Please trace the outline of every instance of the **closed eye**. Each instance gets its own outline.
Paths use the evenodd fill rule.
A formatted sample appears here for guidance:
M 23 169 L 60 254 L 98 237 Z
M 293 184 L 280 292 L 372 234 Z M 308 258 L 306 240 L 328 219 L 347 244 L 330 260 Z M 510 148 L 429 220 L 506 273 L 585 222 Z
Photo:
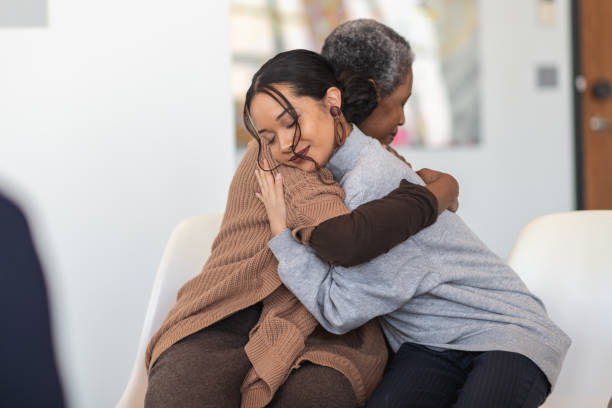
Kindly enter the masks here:
M 286 126 L 288 129 L 293 128 L 297 124 L 300 117 L 301 116 L 296 114 L 295 116 L 291 116 L 293 117 L 293 121 L 288 125 Z
M 264 139 L 268 144 L 270 144 L 274 141 L 275 137 L 275 136 L 271 131 L 264 129 L 263 129 L 259 131 L 260 137 Z

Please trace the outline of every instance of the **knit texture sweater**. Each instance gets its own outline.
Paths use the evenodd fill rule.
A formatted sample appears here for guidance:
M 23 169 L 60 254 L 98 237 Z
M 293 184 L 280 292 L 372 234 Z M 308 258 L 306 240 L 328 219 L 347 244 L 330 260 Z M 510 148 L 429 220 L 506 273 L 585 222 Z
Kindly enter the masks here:
M 220 231 L 213 244 L 210 256 L 199 275 L 190 280 L 179 290 L 176 303 L 150 341 L 146 352 L 145 363 L 148 372 L 161 353 L 182 339 L 236 312 L 259 302 L 263 302 L 263 309 L 258 323 L 252 329 L 245 350 L 252 366 L 241 387 L 242 407 L 265 407 L 289 375 L 301 362 L 306 361 L 336 369 L 350 381 L 360 405 L 363 405 L 381 378 L 387 359 L 387 351 L 384 338 L 377 322 L 370 322 L 355 330 L 340 336 L 322 330 L 315 319 L 296 297 L 283 286 L 277 274 L 277 262 L 266 244 L 271 237 L 269 223 L 265 208 L 255 195 L 258 189 L 254 172 L 257 167 L 258 145 L 251 144 L 237 170 L 231 184 L 225 212 Z M 295 238 L 307 243 L 314 227 L 326 220 L 349 212 L 344 203 L 344 193 L 327 170 L 321 172 L 322 181 L 317 173 L 307 173 L 294 168 L 282 166 L 276 170 L 282 172 L 287 206 L 287 224 L 293 230 Z M 262 153 L 273 163 L 268 151 L 262 146 Z

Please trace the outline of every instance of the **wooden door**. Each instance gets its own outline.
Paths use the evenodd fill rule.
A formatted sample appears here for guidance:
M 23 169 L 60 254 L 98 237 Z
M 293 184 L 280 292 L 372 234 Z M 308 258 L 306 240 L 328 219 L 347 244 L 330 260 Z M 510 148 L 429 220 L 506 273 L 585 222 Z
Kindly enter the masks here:
M 574 56 L 578 59 L 577 86 L 580 90 L 577 94 L 577 122 L 578 130 L 577 151 L 579 207 L 585 209 L 612 209 L 612 0 L 574 0 L 574 21 L 578 54 Z

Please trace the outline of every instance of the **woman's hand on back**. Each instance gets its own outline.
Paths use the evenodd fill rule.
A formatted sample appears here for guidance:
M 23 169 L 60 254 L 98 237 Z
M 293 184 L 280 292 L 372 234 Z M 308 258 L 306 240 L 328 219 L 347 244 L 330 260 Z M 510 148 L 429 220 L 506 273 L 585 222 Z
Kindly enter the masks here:
M 287 228 L 287 215 L 281 174 L 277 173 L 274 177 L 271 171 L 265 171 L 270 168 L 268 161 L 264 159 L 264 170 L 256 169 L 255 174 L 262 193 L 256 193 L 256 197 L 263 203 L 266 209 L 270 224 L 272 235 L 275 236 Z
M 444 210 L 448 209 L 449 211 L 456 212 L 459 205 L 458 201 L 459 187 L 457 180 L 449 174 L 425 168 L 416 172 L 423 180 L 426 183 L 426 187 L 434 194 L 438 201 L 438 213 L 441 214 Z

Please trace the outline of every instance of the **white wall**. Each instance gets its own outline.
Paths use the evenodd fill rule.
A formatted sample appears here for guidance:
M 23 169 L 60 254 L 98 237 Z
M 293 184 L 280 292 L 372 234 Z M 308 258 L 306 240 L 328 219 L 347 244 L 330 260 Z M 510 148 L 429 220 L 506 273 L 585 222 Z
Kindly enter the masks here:
M 571 41 L 570 0 L 556 0 L 556 23 L 551 26 L 540 26 L 537 21 L 537 0 L 481 0 L 479 6 L 481 57 L 481 144 L 477 147 L 454 150 L 403 150 L 402 154 L 412 163 L 414 168 L 427 167 L 444 170 L 454 175 L 460 183 L 460 214 L 485 243 L 499 255 L 505 258 L 522 227 L 530 220 L 540 215 L 574 209 L 574 157 L 572 116 Z M 543 90 L 536 88 L 536 65 L 542 64 L 558 66 L 558 88 Z
M 192 0 L 167 1 L 153 0 L 55 0 L 50 2 L 48 28 L 0 28 L 0 188 L 12 194 L 28 211 L 51 290 L 54 319 L 64 381 L 72 407 L 111 407 L 117 402 L 129 376 L 152 283 L 161 254 L 171 230 L 182 219 L 199 213 L 223 211 L 233 168 L 234 154 L 229 69 L 229 8 L 225 2 Z
M 50 284 L 64 382 L 73 407 L 108 407 L 116 403 L 128 379 L 156 266 L 172 227 L 181 219 L 196 214 L 222 210 L 234 165 L 229 77 L 229 5 L 217 1 L 55 0 L 49 3 L 49 28 L 0 30 L 0 187 L 16 195 L 29 212 Z M 556 26 L 538 27 L 534 0 L 484 0 L 480 2 L 482 61 L 482 145 L 472 149 L 403 152 L 415 167 L 429 167 L 450 171 L 461 183 L 461 214 L 489 246 L 505 258 L 520 229 L 531 219 L 542 214 L 573 209 L 573 150 L 571 119 L 569 0 L 559 0 Z M 559 66 L 560 87 L 543 92 L 535 89 L 535 65 L 542 62 Z

